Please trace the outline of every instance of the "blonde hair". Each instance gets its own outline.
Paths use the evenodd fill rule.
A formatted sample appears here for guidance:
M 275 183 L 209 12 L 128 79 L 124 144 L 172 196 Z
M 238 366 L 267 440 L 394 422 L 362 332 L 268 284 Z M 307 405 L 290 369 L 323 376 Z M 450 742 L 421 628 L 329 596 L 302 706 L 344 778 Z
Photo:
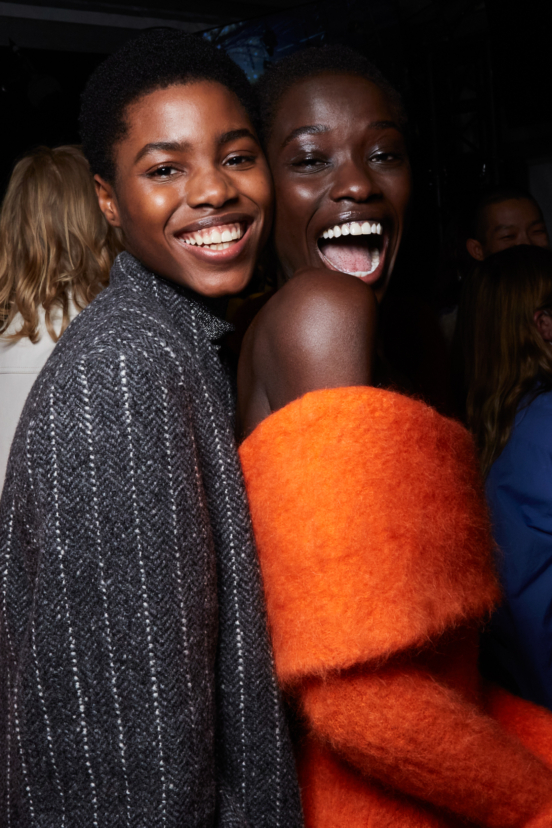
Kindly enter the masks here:
M 77 146 L 62 146 L 54 149 L 40 147 L 20 160 L 14 168 L 0 212 L 0 334 L 4 334 L 18 313 L 23 319 L 21 329 L 5 337 L 12 341 L 27 337 L 34 343 L 39 339 L 39 307 L 44 308 L 46 329 L 55 342 L 69 325 L 70 299 L 80 311 L 108 284 L 109 273 L 113 260 L 122 247 L 117 234 L 108 224 L 99 208 L 88 163 Z M 62 309 L 61 331 L 56 332 L 52 323 L 53 309 Z
M 552 390 L 552 348 L 544 341 L 535 324 L 534 315 L 538 310 L 552 311 L 552 251 L 534 246 L 517 246 L 492 255 L 479 266 L 474 275 L 474 313 L 472 333 L 471 365 L 467 366 L 470 381 L 467 402 L 467 419 L 479 450 L 482 470 L 485 476 L 504 448 L 511 434 L 517 410 L 524 399 L 528 405 L 539 394 Z

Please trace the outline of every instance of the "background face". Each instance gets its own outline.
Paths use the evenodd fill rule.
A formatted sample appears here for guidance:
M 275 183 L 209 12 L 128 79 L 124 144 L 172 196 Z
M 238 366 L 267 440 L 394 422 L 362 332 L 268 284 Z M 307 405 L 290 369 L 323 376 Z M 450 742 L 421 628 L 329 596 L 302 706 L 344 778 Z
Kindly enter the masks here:
M 375 288 L 377 293 L 382 294 L 390 276 L 404 228 L 405 214 L 411 190 L 411 178 L 404 138 L 396 123 L 396 117 L 383 92 L 370 81 L 351 75 L 323 74 L 298 82 L 282 97 L 268 145 L 268 155 L 274 179 L 276 196 L 275 243 L 285 275 L 289 279 L 301 266 L 325 267 L 354 274 Z
M 484 258 L 503 249 L 522 244 L 527 244 L 545 247 L 549 247 L 549 241 L 545 225 L 540 211 L 534 202 L 526 199 L 511 199 L 488 206 L 485 211 L 485 237 L 482 248 Z
M 269 171 L 248 116 L 234 94 L 217 83 L 201 81 L 154 91 L 131 105 L 127 113 L 128 133 L 115 148 L 117 176 L 111 198 L 102 207 L 110 222 L 122 228 L 127 249 L 150 269 L 205 296 L 222 296 L 241 291 L 250 279 L 258 252 L 266 236 L 271 215 L 272 192 Z

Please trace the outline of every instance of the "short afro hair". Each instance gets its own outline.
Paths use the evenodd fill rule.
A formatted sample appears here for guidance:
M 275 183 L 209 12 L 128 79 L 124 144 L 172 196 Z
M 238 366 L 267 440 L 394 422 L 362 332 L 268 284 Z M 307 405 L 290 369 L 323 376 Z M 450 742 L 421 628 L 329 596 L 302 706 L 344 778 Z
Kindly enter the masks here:
M 127 128 L 125 117 L 128 106 L 146 94 L 178 84 L 204 80 L 217 82 L 234 93 L 248 114 L 254 127 L 258 129 L 258 115 L 255 95 L 245 73 L 226 54 L 203 38 L 167 28 L 156 28 L 139 35 L 100 64 L 89 79 L 81 99 L 80 128 L 83 150 L 89 162 L 93 174 L 98 174 L 111 183 L 115 183 L 116 173 L 113 151 L 115 144 L 125 136 Z
M 266 72 L 257 83 L 255 88 L 259 97 L 262 131 L 265 142 L 269 139 L 281 99 L 286 92 L 296 83 L 304 79 L 326 73 L 355 75 L 372 82 L 384 92 L 394 111 L 399 128 L 404 131 L 407 123 L 407 116 L 401 95 L 372 63 L 362 55 L 349 47 L 340 45 L 329 45 L 320 47 L 310 47 L 297 52 L 274 64 L 268 66 Z

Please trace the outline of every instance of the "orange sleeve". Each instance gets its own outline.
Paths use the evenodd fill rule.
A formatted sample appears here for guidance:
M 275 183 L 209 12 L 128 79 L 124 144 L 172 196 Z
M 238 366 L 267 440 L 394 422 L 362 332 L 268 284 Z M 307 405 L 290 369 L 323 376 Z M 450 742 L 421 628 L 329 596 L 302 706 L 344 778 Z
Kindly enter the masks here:
M 241 445 L 240 452 L 262 572 L 278 677 L 283 686 L 292 686 L 304 676 L 315 675 L 390 656 L 409 647 L 419 647 L 450 629 L 488 614 L 500 595 L 492 563 L 492 537 L 471 438 L 464 428 L 417 401 L 392 392 L 366 387 L 311 392 L 265 419 Z
M 240 450 L 262 571 L 277 672 L 281 685 L 299 697 L 313 734 L 361 772 L 402 793 L 484 825 L 505 828 L 552 828 L 552 773 L 545 762 L 552 759 L 552 738 L 532 754 L 532 710 L 522 715 L 517 706 L 491 697 L 487 716 L 473 661 L 468 670 L 473 686 L 463 685 L 462 655 L 448 637 L 458 630 L 475 629 L 492 609 L 500 594 L 493 566 L 493 541 L 471 437 L 459 424 L 441 416 L 422 403 L 391 392 L 370 388 L 343 388 L 309 393 L 264 420 L 242 445 Z M 440 669 L 448 651 L 455 669 L 446 677 Z M 435 659 L 420 661 L 420 652 L 435 654 Z
M 395 664 L 373 670 L 354 670 L 329 678 L 311 678 L 302 684 L 300 696 L 304 714 L 314 734 L 359 771 L 397 790 L 490 828 L 520 828 L 524 826 L 552 827 L 552 771 L 496 722 L 432 675 L 411 665 Z

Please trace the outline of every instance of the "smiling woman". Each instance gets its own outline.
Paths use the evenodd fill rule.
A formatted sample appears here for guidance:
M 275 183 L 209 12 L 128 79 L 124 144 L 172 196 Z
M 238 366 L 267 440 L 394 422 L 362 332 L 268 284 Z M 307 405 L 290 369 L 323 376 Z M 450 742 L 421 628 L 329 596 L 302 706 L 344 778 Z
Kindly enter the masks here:
M 71 324 L 33 388 L 15 437 L 0 508 L 0 568 L 3 572 L 0 623 L 0 812 L 0 825 L 146 825 L 150 828 L 230 828 L 237 825 L 299 828 L 302 822 L 294 764 L 274 674 L 249 513 L 233 433 L 234 395 L 218 341 L 230 330 L 217 299 L 241 290 L 250 278 L 270 222 L 272 189 L 268 168 L 257 138 L 254 100 L 243 72 L 223 53 L 205 41 L 168 29 L 143 33 L 96 69 L 83 95 L 81 124 L 84 148 L 94 175 L 100 206 L 109 223 L 122 230 L 126 249 L 113 265 L 109 287 Z
M 265 139 L 276 190 L 275 242 L 284 275 L 288 279 L 301 267 L 326 267 L 356 276 L 374 287 L 379 298 L 383 295 L 392 271 L 402 236 L 411 187 L 410 170 L 404 135 L 406 118 L 399 95 L 369 62 L 347 49 L 311 49 L 290 58 L 283 67 L 267 75 L 260 88 Z
M 154 271 L 205 296 L 217 297 L 239 292 L 248 284 L 259 250 L 268 232 L 272 201 L 271 186 L 265 159 L 249 117 L 237 98 L 219 83 L 205 80 L 155 90 L 141 96 L 127 107 L 127 130 L 113 150 L 117 172 L 112 181 L 97 173 L 96 180 L 100 205 L 110 224 L 122 228 L 127 250 Z
M 317 388 L 372 384 L 376 326 L 376 305 L 386 293 L 404 230 L 411 189 L 411 173 L 405 138 L 406 117 L 400 96 L 371 63 L 351 50 L 340 46 L 306 50 L 290 57 L 266 74 L 259 87 L 263 136 L 274 181 L 276 201 L 273 234 L 283 286 L 264 307 L 244 338 L 239 371 L 239 412 L 242 434 L 248 434 L 263 418 L 302 394 Z M 350 347 L 345 359 L 345 349 L 348 342 L 362 343 L 362 347 Z

